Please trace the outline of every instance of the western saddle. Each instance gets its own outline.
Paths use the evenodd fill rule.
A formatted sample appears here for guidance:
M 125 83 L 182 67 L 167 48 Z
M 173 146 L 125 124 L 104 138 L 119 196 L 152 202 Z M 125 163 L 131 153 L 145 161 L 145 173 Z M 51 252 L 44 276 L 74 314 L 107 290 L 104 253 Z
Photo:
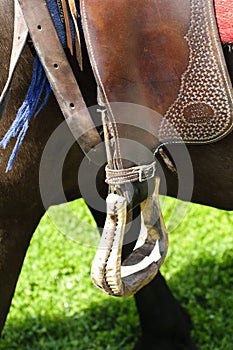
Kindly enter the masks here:
M 127 296 L 133 294 L 146 284 L 155 276 L 165 257 L 167 250 L 167 235 L 158 203 L 159 185 L 154 154 L 166 143 L 178 143 L 182 142 L 196 144 L 213 142 L 222 138 L 232 130 L 232 88 L 223 54 L 216 20 L 213 0 L 136 0 L 126 1 L 80 0 L 82 26 L 89 55 L 98 88 L 99 104 L 99 111 L 102 117 L 108 162 L 106 169 L 106 181 L 109 185 L 110 193 L 107 199 L 107 219 L 98 250 L 92 266 L 92 278 L 96 286 L 108 294 L 119 296 Z M 8 82 L 1 97 L 1 105 L 5 104 L 14 70 L 29 33 L 61 109 L 78 142 L 86 155 L 101 141 L 83 100 L 78 86 L 51 19 L 45 0 L 15 0 L 15 34 Z M 137 246 L 125 261 L 121 262 L 121 254 L 126 224 L 130 222 L 131 214 L 130 205 L 133 195 L 133 183 L 142 184 L 146 182 L 154 184 L 147 199 L 140 203 L 143 222 L 147 232 L 143 245 Z M 74 6 L 74 1 L 67 0 L 70 5 Z M 138 149 L 134 149 L 134 144 L 141 145 Z

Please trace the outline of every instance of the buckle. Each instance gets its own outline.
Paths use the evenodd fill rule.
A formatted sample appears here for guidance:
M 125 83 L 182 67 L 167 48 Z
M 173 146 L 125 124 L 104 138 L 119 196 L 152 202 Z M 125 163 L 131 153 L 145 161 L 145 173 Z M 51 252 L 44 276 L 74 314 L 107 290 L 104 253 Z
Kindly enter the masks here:
M 139 182 L 143 182 L 148 180 L 154 177 L 155 176 L 156 168 L 156 162 L 151 163 L 153 164 L 148 165 L 144 165 L 140 167 L 139 172 Z

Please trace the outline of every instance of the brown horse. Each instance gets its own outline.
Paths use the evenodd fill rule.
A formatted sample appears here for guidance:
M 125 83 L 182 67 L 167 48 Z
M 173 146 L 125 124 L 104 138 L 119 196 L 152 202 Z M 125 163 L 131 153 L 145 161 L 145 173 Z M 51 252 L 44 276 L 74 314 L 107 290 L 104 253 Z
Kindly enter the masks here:
M 0 282 L 0 329 L 2 330 L 8 313 L 20 271 L 33 233 L 45 211 L 41 197 L 39 180 L 40 164 L 43 151 L 52 133 L 64 120 L 55 98 L 51 96 L 46 106 L 36 118 L 32 120 L 29 130 L 11 171 L 6 174 L 5 170 L 13 145 L 12 143 L 6 150 L 0 149 L 0 189 L 1 195 L 0 210 Z M 157 349 L 161 350 L 176 349 L 196 349 L 190 338 L 191 323 L 188 316 L 172 295 L 160 273 L 153 281 L 139 291 L 135 296 L 137 306 L 140 317 L 143 334 L 141 342 L 137 345 L 137 349 Z M 198 146 L 188 146 L 194 173 L 194 186 L 191 199 L 192 202 L 229 210 L 233 210 L 233 168 L 231 147 L 233 143 L 233 135 L 231 133 L 223 139 L 212 144 Z M 26 46 L 21 57 L 13 82 L 10 100 L 4 117 L 0 123 L 0 137 L 2 138 L 11 124 L 19 107 L 24 99 L 31 77 L 32 66 L 34 57 L 28 45 Z M 2 90 L 7 77 L 7 73 L 10 55 L 13 29 L 13 0 L 0 0 L 1 31 L 0 40 L 1 59 L 0 64 L 0 91 Z M 64 193 L 68 201 L 82 196 L 77 179 L 77 173 L 84 156 L 78 144 L 74 142 L 67 155 L 64 163 L 62 176 Z M 72 63 L 85 100 L 88 106 L 97 105 L 96 83 L 92 72 L 87 53 L 84 47 L 84 68 L 81 72 L 74 61 Z M 166 180 L 166 194 L 184 200 L 190 200 L 189 195 L 180 194 L 178 190 L 177 176 L 161 160 L 161 170 Z M 57 204 L 64 200 L 63 193 L 51 188 L 53 181 L 53 174 L 50 167 L 50 159 L 48 159 L 47 183 L 50 188 L 47 204 Z M 88 162 L 88 169 L 82 186 L 86 187 L 84 199 L 89 202 L 93 195 L 92 186 L 93 180 L 92 175 L 96 170 L 96 165 Z M 57 140 L 54 156 L 57 160 L 61 155 L 65 144 L 72 137 L 68 126 Z M 98 171 L 97 184 L 98 191 L 104 199 L 107 194 L 104 169 Z M 99 227 L 103 227 L 105 215 L 97 210 L 90 208 Z M 171 145 L 169 149 L 171 153 L 179 154 L 184 146 L 178 145 Z M 233 71 L 233 65 L 231 55 L 226 51 L 230 75 Z M 127 254 L 127 248 L 132 249 L 130 244 L 125 250 Z

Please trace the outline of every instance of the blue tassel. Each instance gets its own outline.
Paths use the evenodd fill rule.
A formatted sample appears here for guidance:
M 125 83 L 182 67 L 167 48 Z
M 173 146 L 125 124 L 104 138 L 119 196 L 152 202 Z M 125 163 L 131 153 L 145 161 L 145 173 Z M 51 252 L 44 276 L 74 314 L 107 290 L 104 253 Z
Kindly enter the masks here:
M 33 70 L 32 80 L 26 96 L 25 100 L 20 108 L 14 121 L 2 140 L 0 142 L 0 147 L 6 148 L 10 141 L 12 137 L 17 137 L 17 140 L 9 160 L 6 171 L 7 172 L 12 169 L 16 155 L 17 155 L 19 148 L 23 141 L 29 126 L 29 122 L 33 115 L 36 117 L 47 102 L 51 92 L 51 87 L 46 77 L 42 66 L 37 55 L 35 58 Z M 41 97 L 43 92 L 44 92 L 43 102 L 39 105 L 39 101 Z

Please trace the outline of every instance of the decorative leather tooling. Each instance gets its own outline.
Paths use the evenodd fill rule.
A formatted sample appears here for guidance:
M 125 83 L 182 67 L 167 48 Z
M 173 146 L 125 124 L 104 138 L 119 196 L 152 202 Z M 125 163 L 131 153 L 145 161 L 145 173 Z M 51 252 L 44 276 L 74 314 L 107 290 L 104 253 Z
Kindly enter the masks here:
M 191 0 L 190 5 L 190 25 L 187 33 L 184 38 L 187 42 L 189 49 L 189 58 L 187 67 L 181 77 L 180 89 L 177 98 L 165 114 L 160 126 L 159 135 L 161 140 L 179 140 L 179 138 L 186 142 L 204 142 L 213 141 L 222 137 L 232 129 L 232 88 L 225 64 L 218 32 L 214 16 L 213 1 L 201 0 Z M 176 130 L 178 135 L 174 135 L 174 130 Z
M 128 102 L 143 105 L 160 113 L 160 126 L 155 132 L 161 143 L 182 141 L 194 143 L 202 143 L 215 141 L 226 135 L 232 128 L 232 88 L 222 50 L 215 16 L 213 0 L 186 0 L 140 1 L 134 0 L 127 2 L 122 0 L 114 2 L 110 7 L 107 1 L 91 1 L 82 1 L 83 21 L 91 59 L 97 79 L 107 103 L 116 102 Z M 117 19 L 113 14 L 118 13 Z

